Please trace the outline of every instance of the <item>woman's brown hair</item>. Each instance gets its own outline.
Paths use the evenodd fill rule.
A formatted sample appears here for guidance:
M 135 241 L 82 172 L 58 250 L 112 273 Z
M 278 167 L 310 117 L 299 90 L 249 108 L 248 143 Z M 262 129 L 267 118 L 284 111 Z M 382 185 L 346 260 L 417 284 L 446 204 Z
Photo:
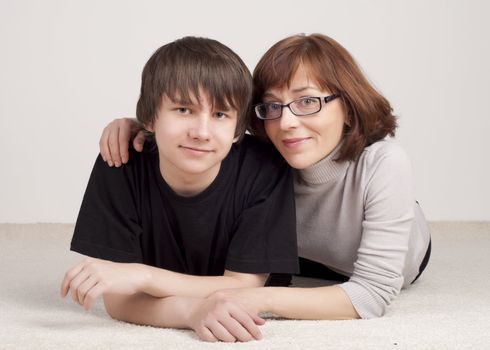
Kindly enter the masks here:
M 308 36 L 302 35 L 297 35 L 286 38 L 278 42 L 267 51 L 260 60 L 253 73 L 254 91 L 252 100 L 254 104 L 262 102 L 262 97 L 268 89 L 289 86 L 298 67 L 303 66 L 310 78 L 321 88 L 333 94 L 339 94 L 346 112 L 346 121 L 343 132 L 343 141 L 337 161 L 356 160 L 362 152 L 365 147 L 388 136 L 394 136 L 397 125 L 396 118 L 392 113 L 392 109 L 389 103 L 368 81 L 348 51 L 333 39 L 321 34 L 313 34 Z M 263 138 L 267 138 L 264 127 L 264 121 L 257 118 L 252 118 L 251 125 L 251 133 Z

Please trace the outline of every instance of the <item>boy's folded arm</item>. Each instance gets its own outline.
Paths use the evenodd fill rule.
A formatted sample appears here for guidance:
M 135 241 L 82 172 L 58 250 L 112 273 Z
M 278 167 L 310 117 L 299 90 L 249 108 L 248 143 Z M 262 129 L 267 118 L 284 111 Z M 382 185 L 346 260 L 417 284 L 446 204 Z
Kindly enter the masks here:
M 225 341 L 229 342 L 242 341 L 247 341 L 263 338 L 258 326 L 263 324 L 264 320 L 256 315 L 254 311 L 235 303 L 231 303 L 219 298 L 200 298 L 171 296 L 164 298 L 156 298 L 147 294 L 139 293 L 128 296 L 109 293 L 104 293 L 104 301 L 107 312 L 112 318 L 122 321 L 143 325 L 168 328 L 182 328 L 194 330 L 201 340 L 210 341 Z
M 146 293 L 155 297 L 181 296 L 186 297 L 206 297 L 216 291 L 224 289 L 258 287 L 263 287 L 269 274 L 255 274 L 235 272 L 227 270 L 226 269 L 223 276 L 202 276 L 188 275 L 154 267 L 148 266 L 150 274 L 146 284 L 142 288 L 141 292 Z
M 139 293 L 131 295 L 125 295 L 109 293 L 104 293 L 103 298 L 107 313 L 113 318 L 119 320 L 137 324 L 154 326 L 159 327 L 184 328 L 190 328 L 189 321 L 189 316 L 199 303 L 200 298 L 178 297 L 156 298 L 150 295 Z

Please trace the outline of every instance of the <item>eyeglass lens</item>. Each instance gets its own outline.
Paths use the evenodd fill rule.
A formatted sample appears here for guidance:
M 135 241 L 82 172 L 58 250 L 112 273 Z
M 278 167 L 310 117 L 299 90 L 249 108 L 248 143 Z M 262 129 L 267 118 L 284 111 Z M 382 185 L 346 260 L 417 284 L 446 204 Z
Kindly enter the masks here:
M 315 113 L 321 110 L 321 103 L 320 98 L 312 97 L 306 97 L 293 101 L 286 105 L 282 105 L 278 103 L 264 103 L 256 106 L 256 111 L 260 116 L 261 118 L 268 119 L 275 119 L 281 116 L 283 107 L 288 107 L 296 115 L 306 115 Z

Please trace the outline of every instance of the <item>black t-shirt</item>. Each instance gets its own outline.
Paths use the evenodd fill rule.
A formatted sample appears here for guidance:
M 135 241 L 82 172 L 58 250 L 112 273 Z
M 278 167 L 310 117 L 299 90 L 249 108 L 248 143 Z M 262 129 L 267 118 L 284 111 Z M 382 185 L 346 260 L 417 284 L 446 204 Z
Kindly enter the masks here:
M 182 273 L 197 275 L 222 275 L 225 269 L 245 273 L 296 273 L 298 269 L 294 195 L 291 170 L 273 147 L 246 135 L 240 145 L 233 145 L 229 153 L 222 163 L 217 177 L 204 191 L 193 197 L 182 197 L 175 193 L 164 180 L 159 169 L 159 157 L 156 147 L 146 147 L 142 154 L 130 149 L 130 162 L 119 168 L 111 168 L 104 163 L 100 155 L 96 161 L 82 203 L 70 249 L 92 257 L 119 262 L 137 262 Z

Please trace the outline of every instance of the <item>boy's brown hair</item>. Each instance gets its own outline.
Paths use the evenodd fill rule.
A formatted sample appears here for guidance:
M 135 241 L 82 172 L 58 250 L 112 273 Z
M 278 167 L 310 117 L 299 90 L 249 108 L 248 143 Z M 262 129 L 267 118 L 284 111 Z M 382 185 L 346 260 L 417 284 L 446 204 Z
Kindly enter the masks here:
M 249 111 L 252 94 L 252 78 L 250 72 L 239 56 L 226 46 L 215 40 L 196 37 L 184 37 L 161 47 L 153 54 L 146 64 L 143 70 L 140 96 L 138 101 L 136 114 L 138 119 L 143 125 L 150 126 L 154 123 L 164 95 L 176 102 L 190 105 L 192 97 L 200 99 L 200 89 L 209 95 L 212 104 L 217 108 L 226 110 L 230 107 L 236 110 L 238 114 L 238 118 L 235 136 L 242 137 L 250 122 L 250 115 Z

